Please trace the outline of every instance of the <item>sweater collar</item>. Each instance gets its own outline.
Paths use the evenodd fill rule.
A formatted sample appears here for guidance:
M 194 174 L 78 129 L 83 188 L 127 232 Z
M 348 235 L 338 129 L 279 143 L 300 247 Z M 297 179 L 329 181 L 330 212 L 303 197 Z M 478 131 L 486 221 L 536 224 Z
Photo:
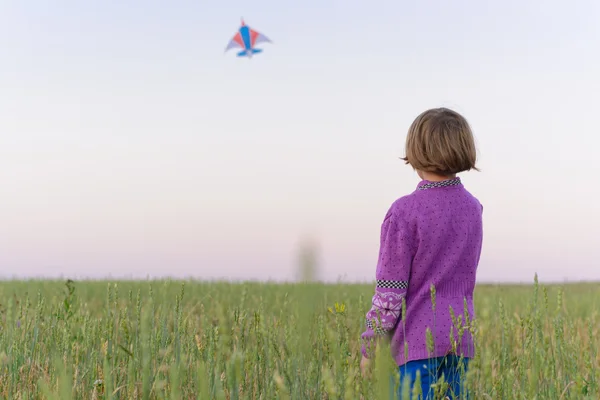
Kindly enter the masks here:
M 433 182 L 426 180 L 422 180 L 417 186 L 417 190 L 424 190 L 434 188 L 446 187 L 459 186 L 463 186 L 459 177 L 437 182 Z

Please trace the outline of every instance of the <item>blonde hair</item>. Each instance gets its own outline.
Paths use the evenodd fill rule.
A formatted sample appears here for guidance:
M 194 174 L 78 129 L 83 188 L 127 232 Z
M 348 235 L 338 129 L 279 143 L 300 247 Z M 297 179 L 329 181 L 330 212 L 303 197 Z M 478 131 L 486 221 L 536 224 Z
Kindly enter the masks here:
M 410 126 L 407 137 L 405 150 L 406 154 L 402 159 L 416 170 L 444 175 L 451 175 L 470 170 L 480 171 L 475 165 L 477 155 L 474 137 L 467 121 L 461 114 L 446 108 L 434 108 L 421 113 Z

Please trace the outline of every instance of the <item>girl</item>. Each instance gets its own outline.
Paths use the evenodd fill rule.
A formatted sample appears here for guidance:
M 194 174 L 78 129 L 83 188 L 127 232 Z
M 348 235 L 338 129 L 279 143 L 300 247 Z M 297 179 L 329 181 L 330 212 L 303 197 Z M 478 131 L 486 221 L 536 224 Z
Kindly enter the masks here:
M 464 392 L 463 377 L 469 361 L 474 355 L 473 339 L 468 325 L 475 316 L 473 302 L 476 273 L 482 246 L 482 205 L 464 187 L 457 173 L 476 169 L 476 150 L 472 132 L 466 119 L 456 112 L 445 108 L 426 110 L 412 124 L 407 135 L 405 162 L 414 168 L 422 180 L 414 192 L 395 201 L 385 216 L 381 230 L 379 258 L 376 271 L 376 288 L 371 307 L 366 317 L 366 330 L 362 335 L 363 342 L 361 368 L 367 368 L 378 338 L 382 336 L 390 336 L 392 354 L 399 368 L 401 384 L 407 377 L 411 383 L 411 394 L 416 377 L 419 372 L 423 399 L 433 399 L 435 389 L 431 387 L 443 377 L 448 386 L 442 397 L 459 398 Z

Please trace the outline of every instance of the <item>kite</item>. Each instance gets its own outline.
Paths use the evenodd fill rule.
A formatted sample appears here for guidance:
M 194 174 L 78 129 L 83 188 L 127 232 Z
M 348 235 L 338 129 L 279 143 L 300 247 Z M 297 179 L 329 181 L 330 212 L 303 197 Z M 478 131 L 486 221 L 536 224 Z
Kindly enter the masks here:
M 241 21 L 241 26 L 237 32 L 226 47 L 225 52 L 233 48 L 243 49 L 237 53 L 237 57 L 246 57 L 251 58 L 254 54 L 262 52 L 262 50 L 255 47 L 258 43 L 272 43 L 271 40 L 264 35 L 246 25 L 243 19 Z

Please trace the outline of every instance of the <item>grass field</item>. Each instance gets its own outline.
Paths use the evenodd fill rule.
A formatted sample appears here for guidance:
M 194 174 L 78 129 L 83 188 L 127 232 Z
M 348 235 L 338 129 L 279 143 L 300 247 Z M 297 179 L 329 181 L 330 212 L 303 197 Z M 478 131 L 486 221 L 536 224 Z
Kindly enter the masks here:
M 0 335 L 0 397 L 11 399 L 316 399 L 387 399 L 390 387 L 389 372 L 395 370 L 383 345 L 372 380 L 364 380 L 359 373 L 359 337 L 373 291 L 372 285 L 268 284 L 241 284 L 164 281 L 144 282 L 30 282 L 0 282 L 0 309 L 2 320 Z M 476 320 L 477 354 L 467 378 L 474 399 L 599 399 L 600 359 L 597 350 L 600 344 L 598 307 L 600 303 L 600 287 L 594 283 L 562 286 L 479 286 L 476 291 Z

